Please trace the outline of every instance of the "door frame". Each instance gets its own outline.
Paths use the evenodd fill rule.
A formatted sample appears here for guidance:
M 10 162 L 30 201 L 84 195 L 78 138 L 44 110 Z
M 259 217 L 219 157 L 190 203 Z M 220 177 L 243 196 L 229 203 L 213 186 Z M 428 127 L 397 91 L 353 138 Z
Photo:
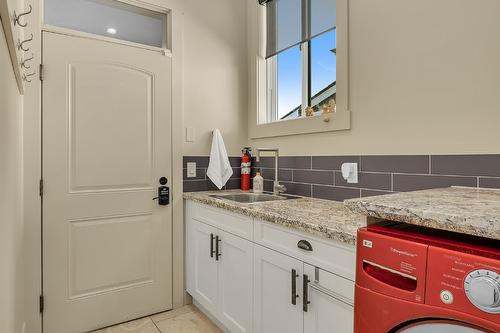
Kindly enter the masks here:
M 24 98 L 23 125 L 23 210 L 25 232 L 24 253 L 24 266 L 25 270 L 24 293 L 25 308 L 24 315 L 27 332 L 41 333 L 43 329 L 43 317 L 39 310 L 43 286 L 42 266 L 43 262 L 42 249 L 42 198 L 39 191 L 39 187 L 42 176 L 42 85 L 40 80 L 35 80 L 27 87 Z M 172 229 L 172 298 L 173 308 L 178 308 L 190 302 L 189 295 L 185 292 L 184 277 L 184 244 L 183 193 L 183 169 L 182 165 L 183 153 L 182 149 L 183 137 L 183 35 L 183 19 L 182 0 L 117 0 L 149 9 L 153 7 L 169 13 L 169 27 L 172 32 L 170 42 L 172 58 L 172 98 L 171 141 L 172 179 L 171 183 Z M 42 54 L 42 31 L 52 31 L 48 27 L 44 27 L 42 16 L 43 0 L 26 0 L 33 6 L 33 13 L 30 22 L 30 29 L 34 36 L 31 47 L 34 57 L 32 64 L 37 68 L 37 64 L 41 64 Z M 110 41 L 105 37 L 83 35 L 76 33 L 71 34 L 79 37 Z

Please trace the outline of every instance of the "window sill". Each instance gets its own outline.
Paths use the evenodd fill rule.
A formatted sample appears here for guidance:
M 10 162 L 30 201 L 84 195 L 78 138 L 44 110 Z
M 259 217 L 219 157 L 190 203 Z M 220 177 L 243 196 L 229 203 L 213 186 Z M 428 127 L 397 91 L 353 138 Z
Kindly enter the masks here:
M 350 110 L 346 110 L 328 114 L 324 114 L 308 117 L 302 117 L 294 119 L 272 122 L 272 123 L 249 125 L 249 136 L 251 139 L 282 136 L 297 135 L 333 131 L 350 130 Z

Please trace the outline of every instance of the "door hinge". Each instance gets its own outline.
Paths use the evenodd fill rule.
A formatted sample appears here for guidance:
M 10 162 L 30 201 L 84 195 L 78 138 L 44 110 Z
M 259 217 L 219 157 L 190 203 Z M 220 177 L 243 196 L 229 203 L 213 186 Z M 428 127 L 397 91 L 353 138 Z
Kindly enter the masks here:
M 39 184 L 39 195 L 42 196 L 43 196 L 43 188 L 44 190 L 43 185 L 44 187 L 43 179 L 40 179 Z
M 42 295 L 40 295 L 39 300 L 39 305 L 40 313 L 43 313 L 44 311 L 44 296 Z
M 40 64 L 39 67 L 39 77 L 40 81 L 43 81 L 44 79 L 44 68 L 43 64 Z

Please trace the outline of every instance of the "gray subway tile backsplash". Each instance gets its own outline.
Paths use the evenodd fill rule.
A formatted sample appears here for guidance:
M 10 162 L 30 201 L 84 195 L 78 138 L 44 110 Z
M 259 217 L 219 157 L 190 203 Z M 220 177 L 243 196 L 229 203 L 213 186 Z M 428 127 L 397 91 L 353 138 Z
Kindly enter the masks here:
M 360 156 L 312 156 L 312 169 L 323 170 L 341 170 L 341 165 L 344 163 L 359 163 L 360 159 Z
M 500 189 L 500 178 L 481 177 L 479 177 L 479 187 L 489 188 L 493 188 Z
M 375 172 L 412 173 L 425 174 L 429 173 L 429 155 L 375 155 L 371 156 L 361 156 L 360 171 Z
M 209 157 L 207 156 L 184 156 L 183 159 L 183 168 L 186 169 L 187 167 L 187 163 L 190 162 L 195 162 L 198 169 L 199 168 L 204 168 L 208 167 L 209 161 Z
M 289 194 L 296 195 L 300 196 L 311 197 L 311 184 L 296 183 L 290 182 L 280 182 L 287 188 L 286 193 Z
M 287 193 L 318 198 L 341 201 L 348 198 L 387 194 L 392 192 L 407 191 L 450 186 L 462 186 L 496 188 L 500 188 L 500 154 L 494 155 L 382 155 L 360 156 L 356 155 L 342 156 L 292 156 L 280 157 L 280 169 L 279 174 L 280 180 L 288 189 Z M 208 156 L 185 156 L 183 168 L 187 167 L 187 162 L 197 162 L 197 178 L 187 178 L 184 169 L 184 192 L 193 191 L 215 190 L 215 187 L 205 175 L 209 160 Z M 274 157 L 263 156 L 258 164 L 252 157 L 252 178 L 257 168 L 261 168 L 264 179 L 264 187 L 266 191 L 272 191 L 274 176 Z M 346 162 L 359 162 L 359 184 L 348 184 L 342 177 L 340 171 L 341 165 Z M 229 189 L 236 189 L 240 187 L 239 170 L 240 156 L 231 156 L 230 160 L 234 174 L 224 188 Z
M 307 170 L 293 170 L 293 181 L 300 183 L 318 184 L 327 185 L 334 185 L 334 175 L 333 171 L 329 171 Z
M 476 176 L 481 176 L 500 177 L 500 155 L 431 155 L 431 168 L 433 174 L 453 175 Z
M 252 157 L 251 162 L 252 167 L 267 168 L 274 168 L 275 166 L 275 158 L 273 157 L 263 156 L 265 157 L 261 157 L 259 162 L 257 162 L 255 157 Z
M 196 171 L 196 177 L 187 177 L 187 168 L 184 168 L 183 171 L 183 179 L 186 180 L 192 181 L 197 180 L 202 180 L 206 179 L 206 169 L 204 168 L 197 168 Z
M 352 187 L 370 189 L 391 191 L 391 174 L 387 173 L 372 173 L 360 172 L 358 175 L 358 183 L 349 183 L 342 177 L 342 173 L 339 171 L 335 171 L 335 186 Z
M 393 191 L 410 191 L 453 186 L 464 186 L 473 187 L 477 186 L 477 177 L 448 176 L 436 175 L 421 175 L 399 174 L 394 174 L 393 183 Z
M 286 156 L 284 157 L 280 157 L 279 160 L 279 168 L 282 169 L 311 169 L 311 156 Z
M 338 201 L 342 201 L 347 199 L 356 198 L 360 198 L 360 189 L 329 186 L 317 185 L 313 185 L 312 192 L 313 190 L 312 196 L 315 198 L 331 200 Z
M 279 174 L 278 176 L 280 181 L 292 181 L 293 170 L 289 169 L 279 169 Z M 274 180 L 275 176 L 275 169 L 273 168 L 260 168 L 262 177 L 266 180 Z M 252 173 L 252 178 L 255 174 L 255 170 L 259 168 L 254 168 L 254 169 Z
M 373 190 L 361 189 L 361 197 L 366 197 L 382 195 L 394 193 L 395 192 L 385 191 Z

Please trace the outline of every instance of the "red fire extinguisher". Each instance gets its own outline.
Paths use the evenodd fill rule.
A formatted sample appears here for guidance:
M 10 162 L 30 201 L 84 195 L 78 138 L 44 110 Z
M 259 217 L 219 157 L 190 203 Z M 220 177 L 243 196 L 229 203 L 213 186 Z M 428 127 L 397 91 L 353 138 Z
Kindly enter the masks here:
M 249 147 L 245 147 L 242 151 L 241 164 L 241 190 L 244 191 L 249 191 L 250 189 L 251 164 L 251 158 L 250 149 Z

